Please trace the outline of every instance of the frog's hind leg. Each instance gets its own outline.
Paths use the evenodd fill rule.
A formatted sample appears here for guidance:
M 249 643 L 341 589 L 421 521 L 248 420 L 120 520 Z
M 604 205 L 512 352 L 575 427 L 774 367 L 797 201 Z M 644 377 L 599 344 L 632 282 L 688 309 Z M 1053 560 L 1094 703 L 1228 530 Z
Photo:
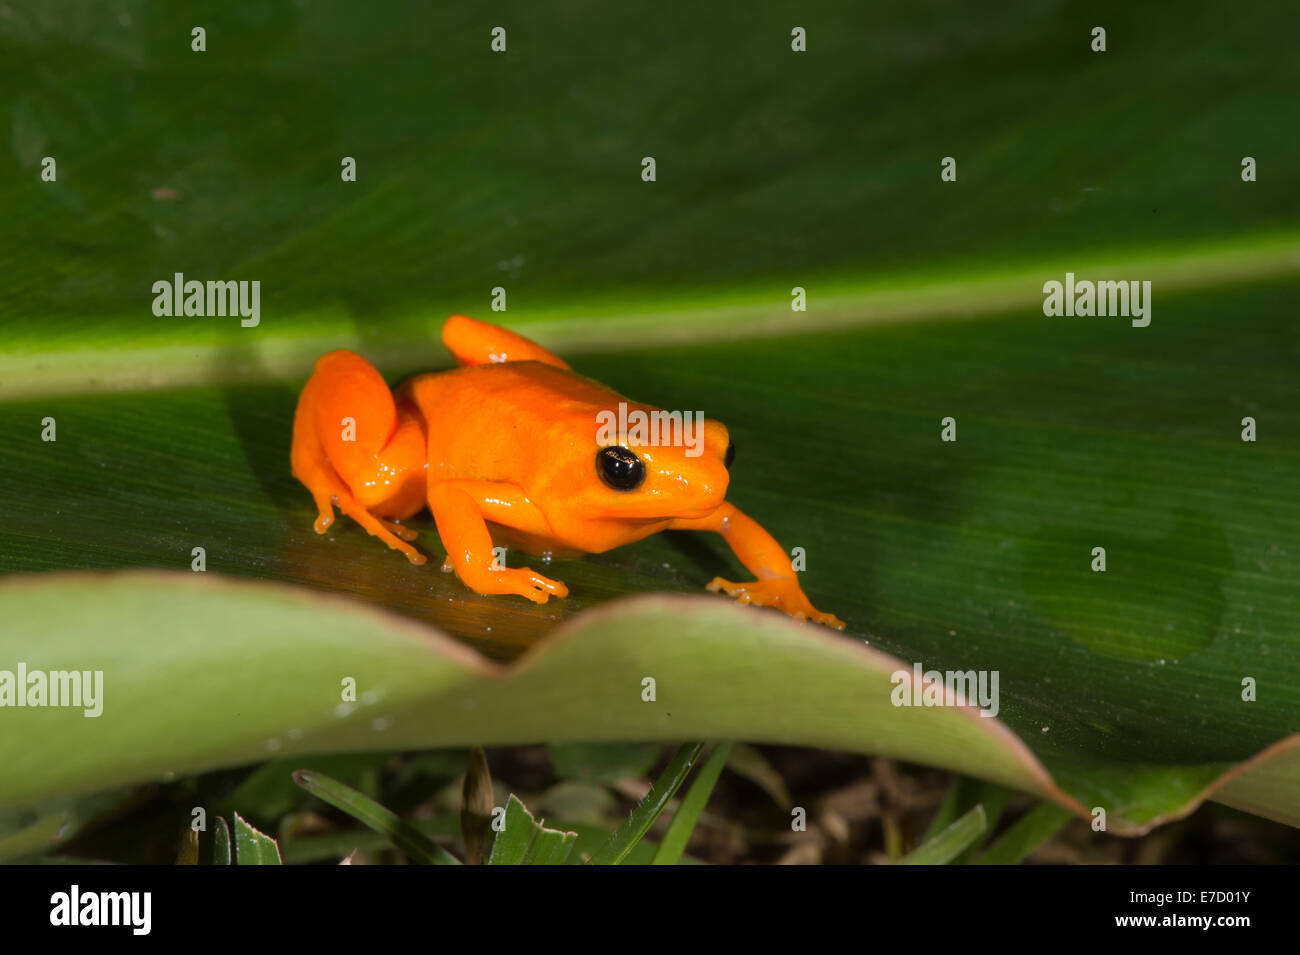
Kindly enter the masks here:
M 462 366 L 515 361 L 536 361 L 566 370 L 571 370 L 569 365 L 553 353 L 522 336 L 501 327 L 459 315 L 453 315 L 444 322 L 441 333 L 443 343 Z
M 407 557 L 414 564 L 424 564 L 427 558 L 407 542 L 415 538 L 415 532 L 378 517 L 354 492 L 343 475 L 372 475 L 376 469 L 394 470 L 386 458 L 410 457 L 412 451 L 423 455 L 423 434 L 416 421 L 400 422 L 392 396 L 376 369 L 358 355 L 342 350 L 322 356 L 301 395 L 295 415 L 291 460 L 293 473 L 312 493 L 319 513 L 313 528 L 321 535 L 334 523 L 334 503 L 368 532 Z M 410 477 L 422 485 L 418 471 Z

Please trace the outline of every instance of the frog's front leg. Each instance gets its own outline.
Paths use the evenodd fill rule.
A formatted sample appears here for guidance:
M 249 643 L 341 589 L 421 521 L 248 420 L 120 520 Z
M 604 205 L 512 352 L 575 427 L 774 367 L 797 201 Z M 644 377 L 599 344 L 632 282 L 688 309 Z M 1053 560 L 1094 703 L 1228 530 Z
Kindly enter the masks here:
M 504 568 L 494 559 L 493 544 L 485 522 L 490 521 L 533 534 L 550 535 L 550 529 L 544 517 L 519 488 L 508 483 L 470 480 L 448 480 L 429 483 L 428 503 L 447 554 L 447 562 L 463 583 L 479 594 L 516 594 L 540 604 L 546 603 L 550 596 L 567 597 L 568 589 L 564 583 L 550 579 L 527 568 Z
M 803 592 L 791 566 L 790 559 L 778 542 L 755 521 L 730 503 L 724 502 L 712 515 L 697 519 L 676 519 L 669 525 L 672 529 L 713 531 L 720 534 L 747 569 L 759 579 L 755 581 L 738 583 L 716 578 L 707 586 L 711 592 L 723 591 L 743 603 L 774 607 L 798 619 L 809 619 L 842 631 L 846 625 L 832 614 L 816 610 Z

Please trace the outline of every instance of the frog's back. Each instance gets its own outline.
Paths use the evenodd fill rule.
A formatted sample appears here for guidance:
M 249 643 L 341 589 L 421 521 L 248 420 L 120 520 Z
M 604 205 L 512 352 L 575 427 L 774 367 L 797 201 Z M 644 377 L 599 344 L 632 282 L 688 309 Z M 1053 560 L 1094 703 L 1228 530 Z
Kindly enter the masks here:
M 470 366 L 414 377 L 399 388 L 399 394 L 408 397 L 423 418 L 428 438 L 430 472 L 450 478 L 507 481 L 525 485 L 528 471 L 542 460 L 595 439 L 599 411 L 616 410 L 622 398 L 618 393 L 576 373 L 532 360 Z

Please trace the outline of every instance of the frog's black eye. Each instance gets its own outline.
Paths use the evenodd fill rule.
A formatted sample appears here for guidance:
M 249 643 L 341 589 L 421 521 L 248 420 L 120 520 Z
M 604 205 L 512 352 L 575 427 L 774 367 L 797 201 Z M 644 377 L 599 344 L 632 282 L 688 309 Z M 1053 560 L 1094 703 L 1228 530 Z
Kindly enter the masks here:
M 734 441 L 729 443 L 724 459 L 724 466 L 729 470 L 734 460 L 736 451 Z
M 624 491 L 633 490 L 643 484 L 646 474 L 645 467 L 642 461 L 629 449 L 619 446 L 601 448 L 597 453 L 596 464 L 597 470 L 604 483 L 615 490 Z

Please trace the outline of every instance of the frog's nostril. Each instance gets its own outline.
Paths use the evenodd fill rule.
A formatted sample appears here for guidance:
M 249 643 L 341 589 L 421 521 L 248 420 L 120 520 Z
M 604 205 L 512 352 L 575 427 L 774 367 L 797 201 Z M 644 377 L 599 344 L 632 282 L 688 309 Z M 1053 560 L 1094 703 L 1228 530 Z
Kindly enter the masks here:
M 729 470 L 734 460 L 736 451 L 734 441 L 729 442 L 724 459 L 724 466 Z

